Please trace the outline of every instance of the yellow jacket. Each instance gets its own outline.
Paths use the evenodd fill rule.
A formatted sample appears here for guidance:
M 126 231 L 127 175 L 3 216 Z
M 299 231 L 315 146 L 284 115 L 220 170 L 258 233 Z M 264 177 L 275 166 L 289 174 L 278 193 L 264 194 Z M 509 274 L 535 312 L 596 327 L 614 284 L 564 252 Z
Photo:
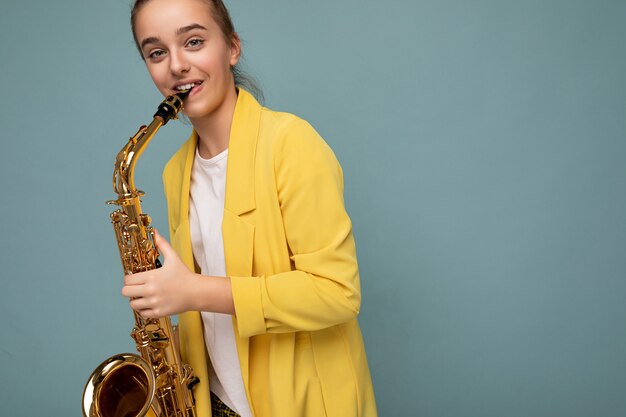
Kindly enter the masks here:
M 350 219 L 344 209 L 342 171 L 332 151 L 308 123 L 290 114 L 274 112 L 260 106 L 250 94 L 240 88 L 231 129 L 227 170 L 225 207 L 222 227 L 227 273 L 231 278 L 236 315 L 233 320 L 244 385 L 255 417 L 375 417 L 376 411 L 375 400 L 360 330 L 356 318 L 360 305 L 359 276 Z M 171 244 L 192 271 L 194 266 L 188 219 L 190 176 L 198 137 L 195 132 L 165 166 L 163 177 L 168 206 Z M 202 381 L 194 388 L 198 417 L 210 417 L 207 359 L 201 317 L 198 312 L 187 312 L 179 317 L 182 356 Z

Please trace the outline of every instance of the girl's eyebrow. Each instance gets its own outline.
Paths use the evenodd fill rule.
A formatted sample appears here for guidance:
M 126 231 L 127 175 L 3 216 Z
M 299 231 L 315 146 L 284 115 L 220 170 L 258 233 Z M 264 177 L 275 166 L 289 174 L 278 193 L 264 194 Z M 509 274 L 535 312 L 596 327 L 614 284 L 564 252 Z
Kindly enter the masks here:
M 194 23 L 180 28 L 175 31 L 176 35 L 179 35 L 190 31 L 194 29 L 199 29 L 208 30 L 207 28 L 197 23 Z
M 208 30 L 207 28 L 197 23 L 194 23 L 177 29 L 175 33 L 177 35 L 179 35 L 190 31 L 196 29 Z M 153 43 L 160 43 L 160 39 L 157 37 L 149 37 L 141 41 L 140 48 L 143 49 L 145 45 Z
M 148 37 L 142 41 L 140 45 L 140 49 L 144 50 L 143 49 L 146 45 L 151 43 L 155 43 L 155 44 L 160 42 L 160 39 L 157 37 Z

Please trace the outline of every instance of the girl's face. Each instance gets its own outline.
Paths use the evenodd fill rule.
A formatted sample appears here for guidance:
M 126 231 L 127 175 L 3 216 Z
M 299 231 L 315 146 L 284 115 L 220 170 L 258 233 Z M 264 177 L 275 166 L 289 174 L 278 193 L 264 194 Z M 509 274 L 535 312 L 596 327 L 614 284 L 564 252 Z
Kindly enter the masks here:
M 238 38 L 227 40 L 211 14 L 210 6 L 202 0 L 151 0 L 141 8 L 136 18 L 135 31 L 150 76 L 161 93 L 166 96 L 174 93 L 184 87 L 194 86 L 185 101 L 184 113 L 191 119 L 209 115 L 219 110 L 229 96 L 235 93 L 233 75 L 231 69 L 238 61 L 240 56 L 240 43 Z

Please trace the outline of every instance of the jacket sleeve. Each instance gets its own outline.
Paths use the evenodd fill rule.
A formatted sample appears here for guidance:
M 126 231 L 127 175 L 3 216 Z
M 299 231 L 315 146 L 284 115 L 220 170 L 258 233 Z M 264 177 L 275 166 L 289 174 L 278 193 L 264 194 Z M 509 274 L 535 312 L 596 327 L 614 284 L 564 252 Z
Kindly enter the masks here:
M 356 252 L 351 223 L 344 207 L 342 170 L 332 151 L 310 125 L 302 120 L 296 119 L 274 144 L 274 169 L 279 203 L 292 266 L 292 270 L 274 275 L 253 277 L 231 277 L 239 334 L 243 336 L 268 333 L 318 330 L 348 321 L 358 314 L 361 297 Z

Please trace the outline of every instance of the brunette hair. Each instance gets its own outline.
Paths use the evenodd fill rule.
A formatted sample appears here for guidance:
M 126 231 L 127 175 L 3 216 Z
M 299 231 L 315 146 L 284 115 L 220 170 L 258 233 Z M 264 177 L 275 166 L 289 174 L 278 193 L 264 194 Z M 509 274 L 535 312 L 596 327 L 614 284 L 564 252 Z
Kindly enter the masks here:
M 222 0 L 201 0 L 208 5 L 213 18 L 219 27 L 226 42 L 231 42 L 237 35 L 232 20 L 228 11 Z M 236 65 L 231 68 L 234 78 L 235 85 L 245 89 L 254 95 L 259 101 L 263 101 L 263 94 L 254 78 L 242 70 L 238 62 Z M 137 15 L 143 6 L 151 0 L 134 0 L 131 11 L 131 27 L 134 41 L 141 57 L 144 59 L 142 51 L 135 33 Z

